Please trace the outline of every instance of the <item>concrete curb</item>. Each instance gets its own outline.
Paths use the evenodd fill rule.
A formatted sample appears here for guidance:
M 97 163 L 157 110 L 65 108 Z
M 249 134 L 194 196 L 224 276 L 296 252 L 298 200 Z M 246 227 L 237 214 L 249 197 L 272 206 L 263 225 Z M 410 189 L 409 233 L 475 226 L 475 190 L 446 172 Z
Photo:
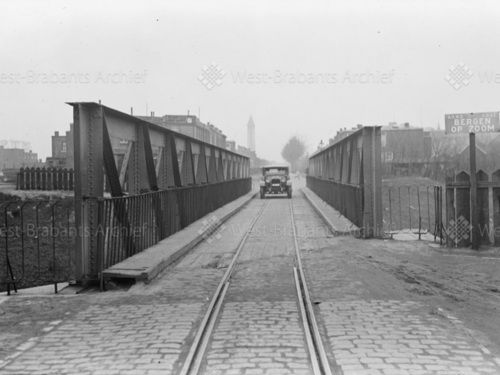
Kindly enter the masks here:
M 26 297 L 37 297 L 51 295 L 57 295 L 54 291 L 54 284 L 48 284 L 46 285 L 29 288 L 18 289 L 17 293 L 11 290 L 11 296 Z M 70 284 L 67 282 L 57 283 L 58 289 L 59 294 Z M 0 292 L 0 305 L 3 301 L 4 303 L 3 298 L 10 298 L 7 296 L 7 292 Z
M 325 222 L 330 229 L 331 229 L 335 236 L 344 235 L 349 235 L 357 238 L 361 237 L 359 228 L 347 219 L 348 218 L 343 217 L 342 221 L 344 222 L 344 229 L 341 229 L 330 220 L 324 211 L 325 210 L 320 209 L 314 200 L 319 201 L 323 201 L 311 191 L 306 191 L 310 189 L 308 189 L 303 187 L 300 189 L 313 208 L 318 214 Z M 336 213 L 339 218 L 342 215 L 331 206 L 327 206 L 332 213 Z M 313 198 L 313 193 L 314 195 L 315 198 Z
M 198 232 L 201 226 L 200 223 L 208 217 L 213 216 L 217 217 L 217 221 L 214 228 L 215 229 L 219 227 L 249 203 L 258 193 L 253 190 L 251 192 L 231 202 L 198 220 L 187 227 L 161 241 L 157 244 L 103 271 L 103 278 L 133 278 L 137 281 L 142 281 L 147 283 L 153 279 L 167 267 L 204 240 L 204 236 Z

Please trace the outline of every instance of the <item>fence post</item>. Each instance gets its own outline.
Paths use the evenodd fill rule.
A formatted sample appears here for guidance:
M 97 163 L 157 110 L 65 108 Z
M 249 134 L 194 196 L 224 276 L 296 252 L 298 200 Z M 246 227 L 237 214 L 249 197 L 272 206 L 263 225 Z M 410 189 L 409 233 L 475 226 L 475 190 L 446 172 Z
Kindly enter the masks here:
M 74 171 L 71 167 L 69 170 L 69 190 L 74 190 Z
M 37 190 L 41 190 L 42 189 L 41 176 L 41 170 L 38 166 L 35 170 L 35 174 L 36 178 L 35 177 L 36 184 L 36 188 Z
M 62 169 L 62 189 L 64 190 L 68 190 L 68 173 L 67 168 L 63 168 L 65 169 Z
M 25 182 L 24 189 L 26 190 L 30 190 L 31 188 L 31 172 L 30 168 L 26 168 L 25 171 Z
M 57 179 L 58 181 L 57 190 L 63 190 L 63 170 L 60 166 L 57 171 Z
M 19 179 L 19 188 L 20 190 L 24 190 L 25 188 L 25 170 L 24 168 L 20 168 Z
M 470 207 L 471 237 L 472 249 L 477 250 L 479 246 L 479 238 L 480 236 L 478 232 L 478 206 L 476 170 L 476 152 L 475 137 L 475 133 L 470 133 L 469 136 L 470 165 Z
M 41 169 L 41 189 L 45 191 L 47 190 L 47 176 L 46 169 L 45 167 Z
M 500 246 L 500 229 L 497 230 L 497 228 L 500 228 L 500 187 L 495 187 L 492 189 L 493 203 L 493 213 L 492 211 L 493 219 L 493 230 L 494 238 L 493 240 L 494 246 Z M 493 182 L 500 182 L 500 169 L 492 173 L 492 178 L 491 178 Z
M 450 185 L 455 179 L 455 175 L 447 175 L 446 178 L 446 245 L 449 247 L 454 247 L 457 245 L 454 241 L 455 238 L 452 239 L 449 234 L 452 232 L 450 225 L 456 225 L 455 198 L 455 188 Z
M 56 190 L 58 189 L 57 176 L 57 169 L 54 167 L 53 167 L 51 172 L 52 174 L 52 190 Z
M 476 233 L 478 237 L 478 241 L 479 245 L 487 245 L 490 243 L 489 238 L 489 233 L 490 229 L 489 224 L 489 187 L 482 187 L 477 189 L 477 220 L 478 218 Z M 484 170 L 479 170 L 476 174 L 476 181 L 479 182 L 488 181 L 489 179 L 488 174 L 483 171 Z
M 456 222 L 457 227 L 456 235 L 458 236 L 458 240 L 457 247 L 468 247 L 471 242 L 471 221 L 470 188 L 457 188 L 456 195 Z M 456 182 L 470 182 L 470 176 L 465 172 L 460 172 L 456 177 Z

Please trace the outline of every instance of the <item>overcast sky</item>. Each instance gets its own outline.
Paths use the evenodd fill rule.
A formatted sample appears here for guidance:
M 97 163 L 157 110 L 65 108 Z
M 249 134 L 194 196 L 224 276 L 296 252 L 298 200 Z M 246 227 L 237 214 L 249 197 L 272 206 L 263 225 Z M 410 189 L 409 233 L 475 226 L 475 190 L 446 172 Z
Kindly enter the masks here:
M 103 104 L 128 113 L 131 106 L 139 116 L 154 110 L 155 115 L 201 113 L 201 121 L 213 123 L 238 144 L 246 145 L 246 125 L 251 114 L 256 126 L 256 146 L 259 157 L 281 161 L 281 148 L 292 135 L 300 135 L 311 151 L 342 128 L 357 125 L 384 125 L 391 121 L 426 127 L 444 126 L 444 113 L 499 111 L 500 85 L 500 3 L 493 1 L 353 1 L 337 2 L 251 1 L 183 1 L 178 2 L 111 2 L 21 1 L 3 2 L 0 17 L 0 138 L 27 140 L 42 159 L 50 155 L 50 139 L 55 130 L 66 131 L 72 119 L 72 109 L 64 102 L 101 100 Z M 470 77 L 461 87 L 453 87 L 446 79 L 450 68 L 464 62 Z M 221 70 L 220 81 L 201 82 L 200 75 L 211 65 Z

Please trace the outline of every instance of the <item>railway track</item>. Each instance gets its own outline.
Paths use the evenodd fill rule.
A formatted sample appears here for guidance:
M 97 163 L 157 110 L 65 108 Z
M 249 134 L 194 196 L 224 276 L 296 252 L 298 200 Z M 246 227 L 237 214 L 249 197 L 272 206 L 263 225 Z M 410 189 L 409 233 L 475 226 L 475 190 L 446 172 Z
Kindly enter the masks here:
M 296 285 L 303 325 L 314 374 L 330 375 L 332 374 L 328 360 L 321 338 L 312 304 L 302 263 L 297 239 L 297 235 L 292 202 L 289 202 L 290 207 L 292 226 L 294 247 L 296 255 L 296 260 L 297 264 L 294 269 L 294 273 Z
M 202 366 L 207 354 L 211 339 L 224 303 L 227 292 L 230 287 L 233 274 L 241 254 L 256 224 L 268 207 L 271 200 L 266 200 L 262 207 L 239 243 L 235 253 L 222 279 L 218 285 L 215 293 L 210 302 L 196 334 L 180 373 L 182 375 L 190 375 L 201 374 Z M 290 271 L 293 275 L 300 316 L 311 368 L 314 375 L 332 375 L 330 366 L 320 334 L 305 276 L 297 239 L 297 231 L 294 216 L 292 201 L 287 199 L 289 208 L 294 250 L 294 266 Z

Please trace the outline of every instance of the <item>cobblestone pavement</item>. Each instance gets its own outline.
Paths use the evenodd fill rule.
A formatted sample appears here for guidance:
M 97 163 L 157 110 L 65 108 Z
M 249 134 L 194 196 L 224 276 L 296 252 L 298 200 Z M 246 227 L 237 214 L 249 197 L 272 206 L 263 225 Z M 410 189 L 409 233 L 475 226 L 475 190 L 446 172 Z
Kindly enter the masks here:
M 373 246 L 373 242 L 331 235 L 300 193 L 296 192 L 292 201 L 296 215 L 299 243 L 324 345 L 334 370 L 340 369 L 344 375 L 420 375 L 500 374 L 500 361 L 475 339 L 466 325 L 446 311 L 411 298 L 401 279 L 372 262 L 367 251 L 361 258 L 356 250 Z M 33 337 L 9 351 L 9 355 L 0 359 L 0 374 L 139 374 L 176 374 L 181 367 L 209 301 L 248 225 L 264 203 L 256 198 L 239 214 L 228 221 L 220 239 L 203 243 L 190 254 L 168 269 L 149 285 L 136 285 L 126 292 L 118 291 L 95 295 L 73 297 L 51 297 L 51 302 L 60 298 L 67 306 L 78 303 L 78 311 L 43 319 Z M 294 255 L 287 199 L 270 199 L 268 208 L 251 234 L 235 271 L 202 368 L 203 373 L 215 375 L 248 374 L 311 374 L 293 282 Z M 9 311 L 9 302 L 2 303 L 2 310 Z M 1 341 L 11 337 L 0 332 Z M 375 246 L 384 246 L 382 241 Z
M 335 359 L 342 369 L 345 375 L 364 374 L 396 375 L 417 374 L 455 375 L 464 374 L 498 374 L 500 369 L 500 360 L 494 359 L 486 348 L 477 347 L 469 342 L 466 337 L 457 337 L 457 331 L 442 325 L 439 317 L 424 313 L 426 308 L 419 303 L 408 301 L 368 301 L 367 300 L 328 302 L 321 304 L 320 310 Z M 458 320 L 451 318 L 458 324 Z
M 232 302 L 226 304 L 212 342 L 207 358 L 206 367 L 201 373 L 213 375 L 220 374 L 286 374 L 309 374 L 309 359 L 304 343 L 303 331 L 296 303 L 292 302 Z
M 322 230 L 323 222 L 300 195 L 294 201 L 294 208 L 297 218 L 297 225 L 305 235 L 299 238 L 299 244 L 312 297 L 316 304 L 316 310 L 331 363 L 340 367 L 344 375 L 418 375 L 433 375 L 500 374 L 500 361 L 468 334 L 462 322 L 439 308 L 430 307 L 419 301 L 395 299 L 397 286 L 389 273 L 382 274 L 383 282 L 374 283 L 375 278 L 369 276 L 376 270 L 367 262 L 361 262 L 356 258 L 355 249 L 360 246 L 371 246 L 368 242 L 346 237 L 335 237 Z
M 174 373 L 174 366 L 181 352 L 181 348 L 200 312 L 201 304 L 183 304 L 165 305 L 160 304 L 147 306 L 123 305 L 116 307 L 92 306 L 77 315 L 74 320 L 59 325 L 54 321 L 52 331 L 42 337 L 33 339 L 25 344 L 25 351 L 19 358 L 0 370 L 1 374 L 110 374 L 124 375 L 147 374 L 165 374 Z
M 234 252 L 246 229 L 264 202 L 254 201 L 252 206 L 243 208 L 244 215 L 235 216 L 225 224 L 238 229 L 224 234 L 219 240 L 201 243 L 194 251 L 161 274 L 158 278 L 148 285 L 138 284 L 126 292 L 111 292 L 87 296 L 87 302 L 78 313 L 63 316 L 60 320 L 47 321 L 40 334 L 19 345 L 0 361 L 0 374 L 45 374 L 131 374 L 174 374 L 178 372 L 189 349 L 197 327 L 214 292 L 225 271 L 224 259 Z M 83 295 L 74 298 L 82 305 Z M 0 332 L 0 338 L 9 338 Z M 60 297 L 50 296 L 52 300 Z

